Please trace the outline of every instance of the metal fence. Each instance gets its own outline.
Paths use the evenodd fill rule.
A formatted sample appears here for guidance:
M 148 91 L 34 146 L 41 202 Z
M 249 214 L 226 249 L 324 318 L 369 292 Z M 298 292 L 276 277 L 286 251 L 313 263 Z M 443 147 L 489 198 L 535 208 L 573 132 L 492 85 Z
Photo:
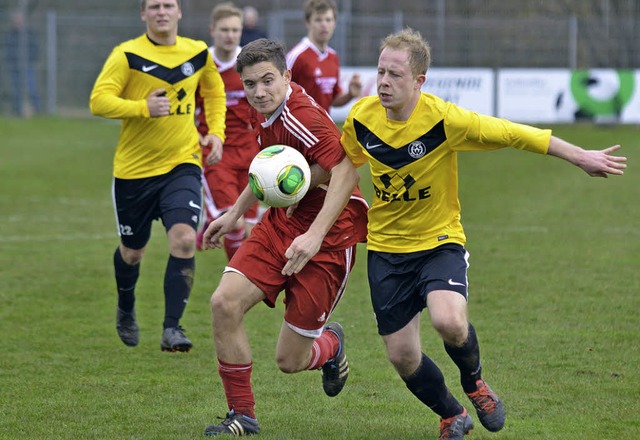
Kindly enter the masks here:
M 608 15 L 605 24 L 599 16 L 579 17 L 574 14 L 512 18 L 487 14 L 480 16 L 445 14 L 407 14 L 399 11 L 373 14 L 352 13 L 353 7 L 339 16 L 337 29 L 331 44 L 339 53 L 344 66 L 376 66 L 379 41 L 389 33 L 407 26 L 420 30 L 432 46 L 434 67 L 487 67 L 492 68 L 515 67 L 542 68 L 564 67 L 573 68 L 640 68 L 640 52 L 635 43 L 640 35 L 640 26 L 633 15 Z M 34 34 L 26 38 L 35 39 L 39 50 L 33 66 L 37 91 L 40 98 L 39 110 L 48 113 L 86 113 L 89 94 L 94 81 L 111 49 L 119 43 L 142 33 L 144 29 L 136 13 L 102 14 L 72 13 L 51 9 L 32 13 L 28 23 Z M 32 114 L 36 107 L 29 99 L 29 80 L 23 69 L 28 63 L 29 41 L 21 40 L 19 62 L 7 62 L 5 56 L 13 48 L 4 37 L 0 42 L 0 52 L 5 62 L 0 63 L 0 114 L 9 114 L 13 111 L 12 96 L 16 89 L 13 78 L 16 74 L 23 85 L 20 98 L 25 104 L 23 114 Z M 297 9 L 273 9 L 262 18 L 269 37 L 280 39 L 290 48 L 306 33 L 302 11 Z M 181 21 L 181 34 L 208 41 L 208 12 L 195 14 L 192 9 Z M 9 28 L 8 19 L 0 24 L 0 35 L 7 35 Z M 0 9 L 0 17 L 9 17 L 9 11 Z

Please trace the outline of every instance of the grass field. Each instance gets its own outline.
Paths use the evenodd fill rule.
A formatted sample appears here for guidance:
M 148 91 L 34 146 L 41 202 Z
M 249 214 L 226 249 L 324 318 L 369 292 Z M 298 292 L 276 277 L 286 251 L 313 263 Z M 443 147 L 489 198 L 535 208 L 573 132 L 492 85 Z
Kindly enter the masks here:
M 195 346 L 190 354 L 170 354 L 159 351 L 163 310 L 162 279 L 167 256 L 166 241 L 159 225 L 155 228 L 137 290 L 141 343 L 135 350 L 122 345 L 114 330 L 116 293 L 111 258 L 118 241 L 111 203 L 111 166 L 119 125 L 106 120 L 45 118 L 28 120 L 0 119 L 0 411 L 0 439 L 201 439 L 203 428 L 227 412 L 210 335 L 209 299 L 225 262 L 222 250 L 198 253 L 195 285 L 183 322 Z M 556 134 L 593 149 L 621 142 L 630 165 L 624 177 L 596 180 L 557 159 L 509 150 L 460 154 L 462 204 L 470 254 L 470 317 L 479 333 L 486 379 L 505 401 L 508 418 L 504 431 L 491 435 L 477 423 L 469 439 L 640 439 L 640 202 L 640 129 L 633 127 L 598 127 L 578 125 L 554 128 Z M 274 361 L 275 342 L 282 318 L 281 305 L 275 311 L 258 305 L 246 319 L 254 357 L 254 386 L 263 439 L 436 439 L 438 418 L 412 397 L 387 361 L 377 335 L 368 296 L 364 250 L 362 246 L 347 294 L 333 317 L 345 325 L 351 374 L 345 390 L 333 400 L 322 393 L 319 372 L 306 372 L 288 376 L 278 371 Z M 423 322 L 424 349 L 442 368 L 453 393 L 467 404 L 458 383 L 457 372 L 425 316 Z

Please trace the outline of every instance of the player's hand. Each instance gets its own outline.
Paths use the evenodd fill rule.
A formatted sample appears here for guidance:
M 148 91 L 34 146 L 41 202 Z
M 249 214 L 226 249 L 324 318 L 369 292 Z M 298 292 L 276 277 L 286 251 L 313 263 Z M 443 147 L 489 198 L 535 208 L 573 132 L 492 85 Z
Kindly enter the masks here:
M 360 96 L 362 92 L 362 84 L 360 74 L 356 73 L 351 77 L 348 88 L 350 96 L 353 98 Z
M 222 157 L 223 149 L 223 144 L 220 138 L 213 134 L 208 134 L 201 139 L 201 146 L 211 145 L 211 151 L 206 158 L 206 164 L 210 166 L 214 165 L 220 161 Z
M 308 232 L 295 238 L 285 253 L 285 256 L 288 260 L 281 273 L 286 276 L 290 276 L 301 271 L 310 259 L 316 255 L 320 249 L 323 237 L 318 237 L 308 230 Z
M 163 87 L 162 89 L 157 89 L 151 92 L 147 98 L 147 104 L 150 116 L 153 117 L 157 117 L 168 116 L 170 113 L 170 101 L 168 97 L 166 97 L 166 91 Z
M 236 220 L 232 220 L 230 216 L 223 214 L 222 216 L 216 219 L 209 224 L 203 235 L 203 249 L 205 250 L 215 248 L 221 248 L 223 245 L 221 240 L 224 235 L 235 228 Z
M 602 177 L 607 178 L 609 174 L 620 175 L 624 174 L 624 170 L 627 166 L 626 164 L 627 158 L 622 156 L 616 156 L 611 153 L 613 153 L 621 148 L 620 144 L 601 150 L 585 150 L 580 161 L 580 167 L 592 177 Z

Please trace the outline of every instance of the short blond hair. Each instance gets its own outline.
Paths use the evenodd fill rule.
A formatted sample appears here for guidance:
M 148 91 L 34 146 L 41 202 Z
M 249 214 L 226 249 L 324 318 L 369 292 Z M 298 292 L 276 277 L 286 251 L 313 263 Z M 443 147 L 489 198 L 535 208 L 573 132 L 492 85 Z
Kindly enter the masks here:
M 380 51 L 386 48 L 397 50 L 407 50 L 409 54 L 409 63 L 413 76 L 417 75 L 426 74 L 431 62 L 431 57 L 429 44 L 423 38 L 419 32 L 410 28 L 406 28 L 398 32 L 389 35 L 381 41 Z
M 140 8 L 142 12 L 146 7 L 146 4 L 147 0 L 140 0 Z M 177 4 L 179 9 L 181 9 L 181 0 L 176 0 Z
M 242 23 L 243 15 L 243 11 L 237 7 L 235 5 L 233 2 L 223 2 L 214 7 L 212 10 L 210 18 L 210 26 L 214 27 L 217 22 L 221 20 L 225 19 L 229 17 L 239 17 Z

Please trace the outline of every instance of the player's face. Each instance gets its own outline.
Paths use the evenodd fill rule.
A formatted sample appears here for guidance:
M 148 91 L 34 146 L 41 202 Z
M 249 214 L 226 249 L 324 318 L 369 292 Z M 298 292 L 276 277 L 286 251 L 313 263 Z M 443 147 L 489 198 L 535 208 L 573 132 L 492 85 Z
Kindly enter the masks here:
M 404 120 L 408 119 L 420 95 L 420 90 L 421 86 L 424 81 L 424 74 L 414 78 L 409 62 L 409 54 L 407 50 L 399 50 L 386 48 L 380 53 L 377 70 L 377 90 L 382 106 L 386 108 L 393 119 Z
M 215 25 L 210 31 L 216 51 L 221 51 L 228 55 L 235 52 L 237 46 L 239 45 L 242 32 L 242 22 L 239 16 L 231 16 L 229 17 L 218 20 Z
M 310 18 L 306 23 L 308 31 L 308 38 L 316 45 L 320 46 L 327 45 L 333 34 L 336 26 L 336 22 L 334 14 L 332 10 L 329 10 L 323 13 L 313 13 Z
M 249 66 L 244 67 L 242 72 L 241 77 L 248 102 L 259 112 L 268 118 L 273 114 L 284 101 L 289 87 L 290 79 L 290 72 L 288 69 L 282 75 L 275 66 L 270 62 L 262 62 Z
M 156 38 L 160 39 L 176 35 L 179 21 L 182 17 L 180 8 L 178 4 L 177 0 L 147 0 L 144 10 L 141 11 L 141 19 L 147 24 L 147 32 L 152 39 Z

